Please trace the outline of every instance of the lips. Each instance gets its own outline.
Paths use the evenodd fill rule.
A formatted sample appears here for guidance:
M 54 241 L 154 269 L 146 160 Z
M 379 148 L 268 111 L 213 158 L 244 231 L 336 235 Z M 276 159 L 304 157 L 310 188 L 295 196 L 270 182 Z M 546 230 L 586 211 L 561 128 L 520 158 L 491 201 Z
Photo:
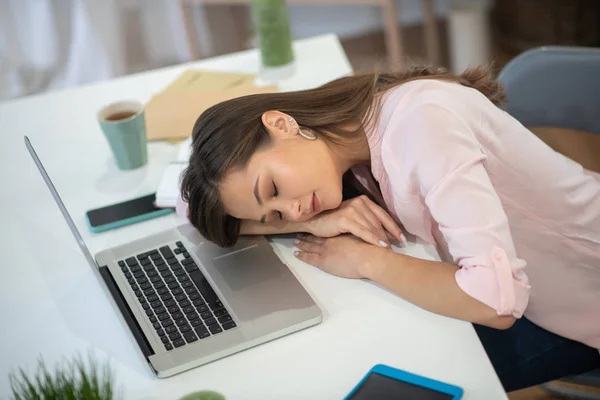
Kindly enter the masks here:
M 316 193 L 313 193 L 312 201 L 311 206 L 311 210 L 313 213 L 317 213 L 321 211 L 320 210 L 321 206 L 318 198 L 316 195 Z

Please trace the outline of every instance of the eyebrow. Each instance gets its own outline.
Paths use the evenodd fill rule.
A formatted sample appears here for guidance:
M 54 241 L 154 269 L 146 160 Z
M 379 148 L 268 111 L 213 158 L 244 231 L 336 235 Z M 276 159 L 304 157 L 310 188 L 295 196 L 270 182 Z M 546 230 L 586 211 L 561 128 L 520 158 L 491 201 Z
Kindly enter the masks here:
M 258 178 L 257 176 L 256 182 L 254 188 L 254 195 L 259 205 L 262 206 L 263 203 L 259 193 L 259 181 L 260 175 Z M 264 223 L 266 218 L 266 215 L 263 215 L 260 220 L 260 223 Z

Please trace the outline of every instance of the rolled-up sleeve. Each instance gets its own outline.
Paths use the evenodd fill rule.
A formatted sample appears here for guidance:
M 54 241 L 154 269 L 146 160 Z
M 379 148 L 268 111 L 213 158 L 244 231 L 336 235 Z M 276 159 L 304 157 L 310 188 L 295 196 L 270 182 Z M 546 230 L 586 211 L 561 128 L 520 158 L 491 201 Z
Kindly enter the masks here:
M 410 174 L 418 184 L 420 195 L 448 245 L 448 250 L 456 264 L 460 267 L 455 276 L 458 286 L 469 295 L 496 310 L 499 315 L 511 315 L 517 318 L 521 317 L 528 303 L 530 288 L 524 269 L 527 263 L 517 256 L 511 235 L 509 224 L 501 202 L 485 168 L 486 156 L 465 118 L 446 107 L 434 103 L 422 105 L 405 119 L 403 126 L 408 132 L 400 142 L 407 161 L 403 166 L 410 169 Z

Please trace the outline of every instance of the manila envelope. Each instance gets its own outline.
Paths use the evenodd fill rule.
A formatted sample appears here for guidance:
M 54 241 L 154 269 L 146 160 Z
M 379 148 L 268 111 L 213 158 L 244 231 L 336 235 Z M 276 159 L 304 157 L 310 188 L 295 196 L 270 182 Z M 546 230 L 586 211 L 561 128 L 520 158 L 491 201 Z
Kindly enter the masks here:
M 215 91 L 224 90 L 228 90 L 251 87 L 255 87 L 254 82 L 256 76 L 252 74 L 221 72 L 198 70 L 186 70 L 173 82 L 164 91 L 180 90 Z
M 151 98 L 145 108 L 145 118 L 147 137 L 148 141 L 159 140 L 169 140 L 184 139 L 191 136 L 193 126 L 201 113 L 213 105 L 230 99 L 247 95 L 276 92 L 277 86 L 267 86 L 263 87 L 254 87 L 235 90 L 217 91 L 168 90 L 159 93 Z

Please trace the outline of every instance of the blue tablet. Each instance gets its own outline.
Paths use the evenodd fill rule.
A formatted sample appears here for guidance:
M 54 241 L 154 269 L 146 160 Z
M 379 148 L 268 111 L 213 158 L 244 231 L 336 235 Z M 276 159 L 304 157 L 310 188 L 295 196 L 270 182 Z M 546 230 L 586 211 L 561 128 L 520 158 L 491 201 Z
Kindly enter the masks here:
M 463 394 L 463 390 L 459 387 L 410 373 L 384 365 L 379 364 L 372 368 L 352 391 L 346 396 L 345 400 L 370 400 L 374 399 L 381 400 L 409 400 L 413 399 L 426 400 L 457 400 L 462 398 Z

